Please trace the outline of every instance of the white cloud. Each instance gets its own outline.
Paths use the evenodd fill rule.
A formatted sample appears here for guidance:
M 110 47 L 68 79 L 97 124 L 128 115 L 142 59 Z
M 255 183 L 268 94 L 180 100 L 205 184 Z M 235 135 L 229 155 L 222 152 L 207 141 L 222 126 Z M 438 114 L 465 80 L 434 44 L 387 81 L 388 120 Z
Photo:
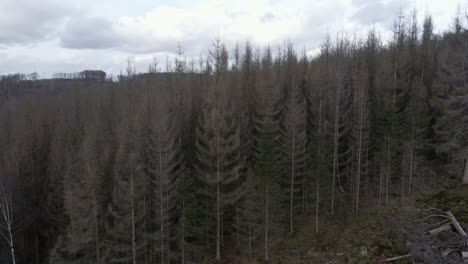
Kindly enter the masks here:
M 174 51 L 178 42 L 185 44 L 185 48 L 190 55 L 197 54 L 203 47 L 207 47 L 211 41 L 218 37 L 229 45 L 238 42 L 249 40 L 259 45 L 279 45 L 285 41 L 298 42 L 310 41 L 315 42 L 327 30 L 333 30 L 347 24 L 346 20 L 351 14 L 352 5 L 350 1 L 333 0 L 329 1 L 320 1 L 311 5 L 308 1 L 298 1 L 294 3 L 287 3 L 283 1 L 226 1 L 217 1 L 207 0 L 192 8 L 187 8 L 164 5 L 158 6 L 140 16 L 122 16 L 114 19 L 108 30 L 119 43 L 114 49 L 134 53 L 147 53 L 169 51 Z M 74 30 L 67 30 L 61 38 L 65 44 L 78 43 L 77 48 L 100 48 L 93 42 L 80 40 L 87 37 L 82 34 L 75 34 Z M 80 21 L 80 32 L 93 26 L 86 21 Z M 100 33 L 101 29 L 98 25 L 94 30 Z M 76 39 L 71 38 L 70 34 L 75 35 Z M 97 36 L 96 41 L 101 39 Z
M 353 32 L 362 37 L 373 24 L 384 36 L 388 33 L 400 7 L 406 10 L 415 6 L 419 11 L 418 17 L 422 18 L 426 12 L 434 16 L 436 30 L 447 29 L 459 0 L 418 0 L 412 1 L 388 0 L 227 0 L 170 1 L 166 0 L 136 0 L 131 2 L 124 0 L 104 0 L 97 2 L 93 0 L 71 1 L 47 0 L 0 0 L 0 73 L 11 72 L 45 72 L 49 75 L 56 71 L 77 71 L 88 68 L 99 69 L 117 73 L 124 67 L 128 56 L 133 58 L 142 71 L 155 55 L 164 64 L 167 56 L 172 56 L 176 51 L 178 41 L 182 44 L 186 57 L 196 57 L 201 53 L 206 54 L 211 43 L 218 37 L 231 48 L 236 44 L 249 40 L 256 46 L 270 45 L 274 47 L 289 41 L 299 49 L 305 48 L 308 54 L 315 55 L 323 38 L 328 32 L 333 38 L 338 31 Z

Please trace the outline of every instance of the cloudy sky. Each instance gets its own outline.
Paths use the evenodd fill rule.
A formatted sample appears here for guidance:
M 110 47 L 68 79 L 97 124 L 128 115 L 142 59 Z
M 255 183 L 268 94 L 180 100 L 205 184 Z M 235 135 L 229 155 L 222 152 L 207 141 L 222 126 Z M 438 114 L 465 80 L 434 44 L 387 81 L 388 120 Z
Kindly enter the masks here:
M 373 24 L 383 36 L 388 35 L 394 20 L 400 10 L 410 10 L 416 7 L 420 21 L 428 12 L 433 16 L 436 32 L 441 32 L 449 27 L 460 0 L 242 0 L 193 0 L 189 1 L 175 0 L 72 0 L 0 0 L 0 74 L 20 72 L 25 73 L 36 72 L 47 77 L 56 72 L 74 72 L 86 69 L 101 69 L 109 73 L 117 73 L 125 66 L 127 59 L 131 58 L 140 70 L 145 70 L 153 58 L 157 58 L 163 65 L 167 58 L 174 55 L 179 41 L 187 57 L 194 58 L 206 54 L 213 40 L 218 36 L 231 49 L 237 42 L 242 43 L 248 40 L 258 46 L 270 45 L 274 46 L 281 45 L 288 41 L 294 43 L 295 48 L 304 49 L 311 55 L 316 53 L 322 39 L 329 32 L 332 36 L 340 31 L 364 34 Z

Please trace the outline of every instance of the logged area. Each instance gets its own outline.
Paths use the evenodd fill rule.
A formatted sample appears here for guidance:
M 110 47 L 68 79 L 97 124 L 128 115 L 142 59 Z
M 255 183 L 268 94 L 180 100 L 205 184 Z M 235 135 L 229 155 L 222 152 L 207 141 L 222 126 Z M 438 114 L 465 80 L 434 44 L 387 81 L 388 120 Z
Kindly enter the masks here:
M 212 42 L 207 56 L 193 60 L 184 58 L 181 45 L 174 60 L 168 58 L 164 71 L 155 59 L 146 72 L 137 71 L 132 61 L 116 76 L 97 69 L 42 78 L 35 74 L 4 74 L 0 79 L 0 263 L 70 264 L 103 263 L 151 264 L 160 263 L 291 263 L 449 263 L 468 263 L 468 72 L 468 32 L 464 15 L 456 16 L 449 30 L 443 33 L 434 33 L 432 17 L 428 16 L 420 24 L 414 16 L 397 16 L 390 39 L 384 41 L 374 27 L 360 39 L 342 34 L 335 39 L 325 36 L 316 55 L 298 52 L 291 42 L 277 47 L 258 47 L 250 42 L 230 48 L 219 38 Z

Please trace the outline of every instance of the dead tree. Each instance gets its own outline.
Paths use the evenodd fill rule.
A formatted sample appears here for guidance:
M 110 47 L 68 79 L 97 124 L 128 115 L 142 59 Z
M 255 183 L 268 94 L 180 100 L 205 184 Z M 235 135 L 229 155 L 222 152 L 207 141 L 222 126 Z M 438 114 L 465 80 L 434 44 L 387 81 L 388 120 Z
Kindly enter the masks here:
M 13 205 L 11 197 L 5 190 L 2 184 L 0 182 L 0 211 L 2 220 L 0 224 L 0 233 L 7 243 L 10 248 L 12 264 L 16 264 L 15 258 L 13 225 L 14 221 L 13 214 Z

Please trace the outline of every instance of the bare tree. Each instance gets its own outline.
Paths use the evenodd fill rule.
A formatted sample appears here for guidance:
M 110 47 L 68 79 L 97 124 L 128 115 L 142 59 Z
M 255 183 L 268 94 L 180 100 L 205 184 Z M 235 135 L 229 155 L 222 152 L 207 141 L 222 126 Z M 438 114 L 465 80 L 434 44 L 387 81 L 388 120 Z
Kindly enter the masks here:
M 16 263 L 15 257 L 14 240 L 14 234 L 13 227 L 14 223 L 13 206 L 11 195 L 6 192 L 4 186 L 0 181 L 0 211 L 2 220 L 0 226 L 0 233 L 7 243 L 10 249 L 11 257 L 12 264 Z

